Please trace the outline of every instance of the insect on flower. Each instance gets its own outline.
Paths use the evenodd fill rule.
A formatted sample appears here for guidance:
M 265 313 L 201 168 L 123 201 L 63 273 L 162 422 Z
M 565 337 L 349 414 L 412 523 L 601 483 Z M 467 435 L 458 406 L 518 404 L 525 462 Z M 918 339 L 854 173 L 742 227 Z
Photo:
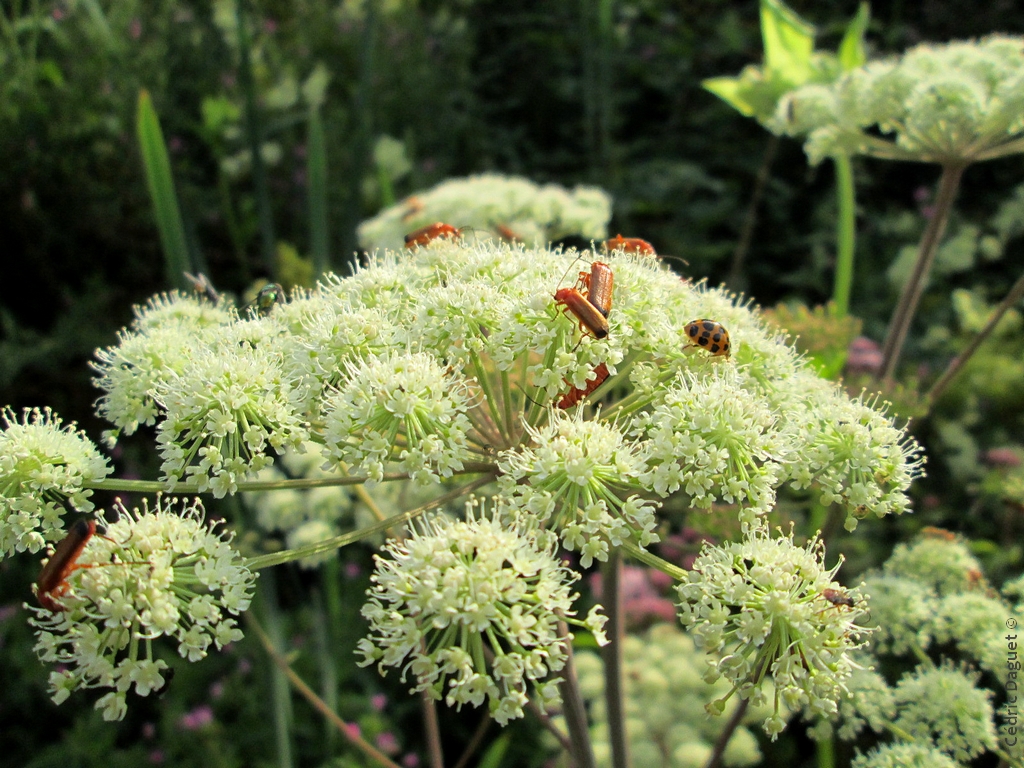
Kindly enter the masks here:
M 724 356 L 727 360 L 730 356 L 731 346 L 728 332 L 720 322 L 708 319 L 699 319 L 688 322 L 684 327 L 684 332 L 693 343 L 686 346 L 698 346 L 704 348 L 714 356 Z
M 501 224 L 497 224 L 493 226 L 495 231 L 504 242 L 511 243 L 519 243 L 523 241 L 514 230 L 507 226 Z
M 580 271 L 577 289 L 587 288 L 587 300 L 607 318 L 611 310 L 614 274 L 608 264 L 601 262 L 593 262 L 589 273 Z
M 850 595 L 843 591 L 837 589 L 827 588 L 822 591 L 823 597 L 834 606 L 845 606 L 851 608 L 855 607 L 855 601 Z
M 559 409 L 567 409 L 576 405 L 587 397 L 603 384 L 608 377 L 609 373 L 606 364 L 602 363 L 594 369 L 595 378 L 588 381 L 585 387 L 579 388 L 573 388 L 563 396 L 556 404 Z
M 219 294 L 214 287 L 209 279 L 204 273 L 199 272 L 196 276 L 184 271 L 184 276 L 189 280 L 195 293 L 205 296 L 210 302 L 217 303 L 219 300 Z
M 66 579 L 73 571 L 86 566 L 78 565 L 76 561 L 95 532 L 97 524 L 93 521 L 78 520 L 69 530 L 66 536 L 56 546 L 54 552 L 42 569 L 33 590 L 41 607 L 54 613 L 64 611 L 63 607 L 58 601 L 61 596 L 66 593 L 69 587 Z
M 459 229 L 443 222 L 437 222 L 416 230 L 404 236 L 405 244 L 405 248 L 412 248 L 426 245 L 436 239 L 443 238 L 455 239 L 461 236 L 463 229 Z
M 571 313 L 579 323 L 581 332 L 592 336 L 598 340 L 607 337 L 609 330 L 608 322 L 603 308 L 592 303 L 580 293 L 580 288 L 587 288 L 590 293 L 593 276 L 580 272 L 581 278 L 573 288 L 559 288 L 554 295 L 556 305 L 561 305 L 561 311 L 567 314 Z M 607 308 L 610 312 L 611 300 L 611 271 L 608 269 L 607 294 Z
M 251 306 L 255 306 L 257 313 L 262 317 L 266 317 L 270 313 L 274 306 L 283 300 L 284 296 L 284 289 L 279 283 L 268 283 L 261 288 L 257 294 Z
M 654 247 L 648 241 L 638 238 L 624 238 L 620 233 L 614 238 L 608 239 L 604 244 L 607 251 L 611 252 L 617 250 L 621 250 L 627 253 L 656 257 L 657 253 Z

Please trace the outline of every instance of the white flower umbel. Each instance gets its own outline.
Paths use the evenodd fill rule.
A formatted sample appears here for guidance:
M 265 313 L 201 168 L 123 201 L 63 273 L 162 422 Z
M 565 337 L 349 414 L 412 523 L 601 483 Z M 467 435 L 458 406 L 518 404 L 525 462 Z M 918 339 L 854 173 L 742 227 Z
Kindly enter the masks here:
M 175 502 L 158 498 L 154 509 L 128 510 L 118 504 L 119 520 L 109 525 L 103 535 L 92 535 L 76 563 L 80 566 L 68 576 L 68 590 L 58 599 L 63 610 L 55 613 L 34 606 L 31 622 L 39 631 L 35 650 L 42 662 L 51 662 L 62 667 L 50 674 L 50 688 L 58 705 L 76 689 L 95 688 L 111 689 L 95 703 L 107 721 L 124 718 L 128 690 L 144 696 L 164 686 L 167 663 L 154 657 L 154 640 L 165 635 L 176 641 L 179 655 L 193 662 L 205 657 L 211 645 L 220 648 L 243 637 L 234 617 L 249 607 L 255 578 L 230 543 L 230 536 L 217 535 L 205 524 L 202 505 L 198 499 L 178 511 Z
M 345 462 L 374 481 L 381 481 L 386 461 L 394 460 L 399 470 L 426 484 L 460 469 L 471 454 L 466 439 L 472 424 L 466 414 L 469 409 L 469 389 L 466 383 L 450 373 L 431 355 L 424 353 L 393 353 L 384 358 L 372 358 L 359 365 L 351 364 L 346 383 L 327 399 L 324 410 L 324 438 L 328 460 Z
M 377 557 L 373 583 L 363 613 L 370 623 L 371 635 L 358 643 L 363 666 L 375 663 L 383 675 L 388 667 L 400 667 L 416 679 L 416 689 L 459 709 L 464 704 L 479 706 L 486 700 L 491 714 L 500 725 L 522 716 L 530 686 L 544 703 L 560 702 L 556 674 L 566 662 L 566 644 L 572 639 L 558 634 L 558 616 L 590 630 L 602 640 L 603 617 L 592 610 L 585 621 L 574 620 L 572 584 L 579 576 L 560 564 L 553 542 L 545 546 L 538 544 L 536 530 L 525 523 L 502 523 L 499 514 L 473 513 L 480 502 L 469 503 L 465 522 L 439 516 L 423 519 L 409 539 L 390 541 L 384 548 L 389 557 Z
M 905 675 L 896 687 L 895 700 L 897 715 L 894 722 L 895 726 L 925 744 L 930 743 L 960 763 L 966 763 L 984 752 L 997 748 L 997 741 L 991 692 L 977 686 L 978 675 L 945 664 L 940 668 L 920 666 L 914 674 Z
M 75 430 L 74 422 L 64 427 L 62 420 L 49 409 L 24 409 L 20 421 L 9 407 L 0 412 L 4 427 L 0 432 L 0 559 L 21 551 L 38 552 L 47 541 L 62 539 L 64 528 L 62 517 L 66 510 L 65 504 L 80 511 L 91 511 L 94 505 L 88 500 L 92 492 L 84 488 L 84 484 L 101 480 L 109 474 L 111 468 L 84 432 Z
M 615 425 L 584 419 L 579 408 L 569 415 L 554 410 L 546 427 L 529 430 L 532 446 L 516 452 L 509 451 L 499 459 L 502 489 L 515 505 L 560 532 L 565 548 L 581 552 L 581 565 L 588 568 L 594 559 L 607 560 L 609 548 L 635 538 L 641 546 L 659 540 L 653 531 L 656 525 L 653 503 L 634 494 L 623 501 L 618 493 L 643 489 L 637 479 L 644 473 L 645 464 L 635 443 L 627 438 Z
M 709 509 L 716 501 L 737 504 L 751 512 L 744 518 L 751 523 L 754 515 L 766 514 L 774 506 L 775 490 L 779 480 L 779 463 L 772 457 L 784 455 L 787 447 L 775 425 L 776 418 L 765 399 L 740 386 L 739 375 L 732 367 L 716 366 L 713 373 L 700 377 L 692 373 L 682 374 L 668 385 L 661 401 L 638 421 L 638 428 L 647 438 L 645 446 L 651 468 L 642 478 L 645 484 L 662 495 L 682 489 L 690 498 L 694 507 Z
M 856 589 L 847 590 L 832 579 L 842 561 L 831 569 L 825 569 L 823 544 L 815 538 L 805 547 L 795 546 L 792 535 L 772 537 L 764 528 L 753 528 L 741 542 L 704 547 L 688 575 L 689 581 L 678 587 L 681 621 L 690 628 L 708 655 L 706 679 L 711 683 L 723 676 L 733 685 L 730 692 L 707 708 L 718 715 L 734 692 L 759 704 L 764 698 L 762 683 L 769 679 L 775 686 L 774 713 L 764 723 L 765 730 L 774 740 L 786 724 L 780 713 L 783 704 L 791 710 L 802 709 L 809 717 L 832 716 L 853 667 L 850 652 L 861 645 L 859 641 L 864 630 L 854 622 L 865 613 L 865 600 Z
M 539 245 L 574 234 L 587 239 L 604 239 L 607 235 L 607 225 L 611 215 L 611 198 L 598 187 L 579 186 L 571 191 L 554 184 L 539 185 L 525 178 L 488 174 L 464 178 L 449 179 L 431 189 L 418 192 L 361 224 L 358 229 L 359 244 L 366 249 L 403 247 L 404 235 L 423 227 L 441 221 L 466 230 L 466 236 L 513 240 Z
M 859 520 L 871 515 L 878 517 L 902 514 L 910 507 L 906 493 L 912 481 L 923 474 L 923 459 L 918 444 L 886 415 L 884 405 L 851 399 L 823 381 L 809 384 L 804 394 L 808 407 L 803 411 L 790 412 L 789 449 L 793 452 L 787 473 L 796 488 L 817 485 L 820 489 L 820 501 L 824 505 L 840 502 L 849 510 L 844 527 L 851 531 L 855 529 Z
M 808 85 L 793 91 L 780 100 L 775 118 L 769 125 L 774 131 L 807 136 L 805 149 L 812 162 L 819 162 L 823 157 L 840 154 L 865 154 L 878 157 L 942 163 L 979 161 L 1024 151 L 1024 38 L 996 34 L 977 41 L 960 41 L 942 45 L 919 45 L 897 59 L 872 62 L 849 72 L 830 85 Z
M 916 443 L 868 403 L 852 402 L 836 385 L 823 381 L 736 296 L 682 279 L 655 258 L 622 253 L 560 251 L 465 237 L 373 256 L 349 276 L 327 275 L 316 289 L 277 303 L 267 315 L 214 314 L 204 326 L 184 299 L 155 301 L 120 345 L 100 353 L 101 412 L 125 432 L 154 420 L 168 480 L 193 479 L 221 495 L 270 462 L 273 450 L 310 441 L 326 447 L 329 461 L 375 480 L 394 473 L 431 481 L 469 472 L 506 473 L 506 494 L 530 494 L 531 511 L 575 528 L 556 532 L 578 549 L 591 531 L 589 559 L 628 536 L 638 542 L 651 533 L 658 496 L 687 492 L 694 507 L 734 503 L 747 523 L 767 511 L 780 484 L 819 485 L 828 499 L 845 503 L 852 518 L 902 512 L 907 506 L 906 487 L 920 469 Z M 615 275 L 607 335 L 598 340 L 554 297 L 556 290 L 576 285 L 600 260 Z M 713 357 L 686 337 L 685 325 L 706 317 L 726 327 L 732 342 L 731 358 Z M 583 402 L 564 414 L 556 406 L 566 398 Z M 603 385 L 586 396 L 580 393 L 607 372 Z M 553 487 L 558 476 L 577 486 Z M 579 504 L 562 508 L 574 493 Z
M 196 480 L 198 491 L 210 490 L 218 498 L 235 491 L 239 481 L 269 465 L 272 460 L 266 453 L 271 448 L 280 453 L 287 446 L 299 448 L 307 436 L 306 426 L 290 399 L 290 387 L 284 379 L 280 354 L 265 337 L 252 344 L 245 336 L 262 336 L 266 324 L 247 320 L 216 336 L 210 345 L 193 349 L 188 361 L 180 372 L 174 372 L 156 388 L 156 398 L 167 414 L 158 426 L 157 440 L 163 460 L 162 469 L 166 477 L 173 480 L 183 476 Z
M 851 768 L 962 768 L 962 764 L 955 761 L 940 751 L 926 744 L 909 743 L 885 744 L 866 754 L 857 756 L 851 764 Z

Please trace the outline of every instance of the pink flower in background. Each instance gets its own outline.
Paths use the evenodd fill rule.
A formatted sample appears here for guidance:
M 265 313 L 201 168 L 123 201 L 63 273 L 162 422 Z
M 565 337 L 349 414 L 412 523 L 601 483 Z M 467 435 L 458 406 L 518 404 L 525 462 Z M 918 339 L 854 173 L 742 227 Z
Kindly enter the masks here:
M 622 567 L 622 581 L 621 590 L 626 623 L 630 628 L 645 626 L 658 621 L 673 621 L 675 617 L 675 606 L 672 600 L 662 594 L 663 587 L 656 586 L 651 577 L 652 571 L 640 567 L 627 565 Z M 600 600 L 603 595 L 601 573 L 595 573 L 591 579 L 591 584 L 596 597 Z
M 183 730 L 192 731 L 200 730 L 211 724 L 214 719 L 213 713 L 210 706 L 204 704 L 197 707 L 181 716 L 178 723 Z
M 391 732 L 382 732 L 376 736 L 375 743 L 378 749 L 385 754 L 390 755 L 395 755 L 401 750 L 396 736 Z
M 373 709 L 377 712 L 383 711 L 387 704 L 388 700 L 387 695 L 378 693 L 371 696 L 370 702 Z

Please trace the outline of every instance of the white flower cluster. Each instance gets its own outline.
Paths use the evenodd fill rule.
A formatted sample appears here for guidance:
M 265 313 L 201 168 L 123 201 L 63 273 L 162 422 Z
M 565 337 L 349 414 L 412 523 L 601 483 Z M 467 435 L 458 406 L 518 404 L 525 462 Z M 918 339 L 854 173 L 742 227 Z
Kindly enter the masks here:
M 780 100 L 771 128 L 779 132 L 807 136 L 805 149 L 814 164 L 828 156 L 840 154 L 865 154 L 889 158 L 944 163 L 983 160 L 1024 150 L 1020 140 L 1024 131 L 1024 38 L 996 34 L 977 41 L 917 46 L 896 59 L 873 62 L 851 71 L 829 85 L 814 84 L 798 88 Z
M 82 487 L 87 483 L 101 480 L 109 474 L 110 468 L 93 443 L 73 423 L 66 426 L 50 409 L 24 409 L 20 421 L 10 408 L 4 408 L 0 415 L 5 427 L 0 431 L 0 559 L 21 551 L 37 552 L 49 541 L 60 539 L 65 529 L 61 518 L 67 506 L 86 513 L 94 508 L 89 498 L 92 492 Z
M 385 545 L 388 558 L 378 556 L 369 599 L 362 612 L 370 623 L 371 636 L 360 641 L 361 666 L 377 663 L 382 675 L 388 667 L 401 667 L 416 678 L 415 688 L 460 709 L 463 704 L 479 706 L 486 700 L 493 718 L 501 725 L 522 716 L 529 686 L 535 688 L 542 702 L 553 705 L 560 701 L 555 674 L 565 666 L 567 637 L 558 632 L 558 616 L 600 635 L 605 618 L 592 611 L 584 622 L 573 619 L 571 583 L 579 577 L 560 564 L 553 541 L 541 546 L 530 524 L 502 523 L 497 507 L 492 516 L 474 514 L 473 504 L 468 504 L 465 522 L 441 517 L 425 518 L 410 538 Z
M 345 382 L 337 391 L 327 397 L 324 407 L 324 439 L 328 457 L 338 463 L 345 462 L 374 482 L 382 479 L 386 462 L 394 457 L 398 469 L 417 481 L 428 483 L 438 477 L 449 477 L 472 456 L 466 439 L 472 425 L 466 414 L 469 409 L 469 389 L 458 377 L 445 371 L 436 358 L 426 353 L 393 352 L 386 356 L 367 360 L 360 365 L 352 364 Z
M 165 635 L 177 640 L 179 655 L 193 662 L 205 657 L 211 644 L 219 648 L 243 637 L 234 617 L 249 607 L 255 578 L 229 543 L 231 538 L 216 534 L 205 524 L 202 505 L 198 499 L 178 512 L 175 502 L 158 499 L 154 509 L 129 510 L 119 506 L 120 520 L 109 525 L 103 535 L 92 535 L 76 562 L 77 567 L 67 577 L 67 590 L 60 596 L 58 613 L 36 607 L 31 622 L 39 631 L 35 650 L 41 660 L 62 666 L 49 677 L 55 703 L 63 702 L 75 689 L 112 688 L 95 703 L 107 721 L 124 718 L 127 694 L 130 689 L 143 696 L 162 688 L 167 663 L 154 657 L 153 641 Z
M 872 596 L 871 623 L 878 627 L 871 637 L 872 651 L 877 654 L 911 654 L 918 656 L 936 644 L 954 644 L 982 667 L 997 677 L 1005 679 L 1007 673 L 1005 656 L 1004 621 L 1015 613 L 1014 608 L 991 590 L 983 576 L 980 563 L 970 552 L 965 542 L 940 529 L 926 529 L 921 537 L 909 544 L 899 544 L 880 572 L 868 574 L 865 579 Z
M 733 692 L 759 705 L 766 699 L 762 681 L 771 681 L 775 689 L 774 712 L 764 722 L 765 731 L 775 739 L 785 726 L 782 707 L 816 717 L 833 715 L 854 666 L 849 653 L 862 644 L 858 641 L 865 632 L 855 621 L 866 613 L 864 600 L 857 589 L 847 590 L 832 579 L 841 562 L 831 569 L 823 567 L 824 547 L 816 538 L 806 548 L 795 546 L 792 535 L 772 537 L 765 528 L 752 528 L 743 541 L 715 546 L 705 546 L 688 575 L 689 581 L 678 586 L 681 622 L 693 630 L 698 643 L 708 654 L 706 680 L 713 682 L 724 676 L 733 686 L 727 695 L 710 705 L 708 711 L 719 714 Z
M 642 547 L 658 538 L 653 532 L 656 525 L 654 504 L 634 494 L 623 501 L 615 492 L 636 486 L 646 466 L 638 454 L 638 446 L 612 425 L 596 421 L 583 420 L 578 409 L 571 417 L 553 412 L 550 422 L 540 429 L 529 428 L 532 445 L 499 457 L 502 491 L 520 507 L 541 522 L 550 521 L 552 527 L 560 532 L 565 548 L 581 552 L 581 565 L 588 568 L 594 559 L 607 560 L 610 545 L 617 546 L 628 540 L 636 539 Z
M 135 331 L 123 334 L 120 345 L 99 353 L 100 412 L 124 432 L 155 421 L 167 479 L 189 478 L 218 495 L 233 492 L 240 480 L 270 463 L 270 452 L 317 442 L 330 466 L 378 480 L 391 471 L 433 482 L 461 472 L 496 471 L 510 502 L 550 521 L 565 543 L 591 559 L 603 559 L 609 548 L 628 537 L 642 544 L 653 540 L 656 498 L 680 492 L 697 508 L 734 503 L 747 525 L 770 510 L 780 484 L 818 485 L 826 501 L 847 505 L 850 526 L 863 516 L 899 513 L 908 508 L 905 492 L 921 466 L 917 447 L 887 416 L 823 381 L 749 309 L 724 292 L 682 280 L 654 258 L 623 253 L 578 253 L 498 243 L 440 240 L 421 248 L 377 255 L 349 277 L 327 276 L 319 287 L 247 318 L 181 295 L 165 298 L 140 311 Z M 615 279 L 606 337 L 595 339 L 553 294 L 588 274 L 597 260 L 607 265 Z M 728 330 L 732 357 L 714 356 L 691 342 L 683 328 L 696 318 L 710 318 Z M 599 369 L 608 375 L 601 388 L 564 413 L 556 406 L 563 398 L 592 385 Z
M 539 185 L 524 178 L 488 173 L 465 178 L 449 179 L 428 190 L 418 192 L 361 224 L 356 232 L 362 248 L 402 248 L 406 234 L 441 220 L 476 236 L 540 245 L 571 235 L 598 240 L 607 237 L 607 225 L 611 215 L 611 198 L 598 187 L 579 186 L 571 191 L 554 184 Z
M 708 718 L 704 710 L 705 705 L 728 692 L 729 685 L 723 679 L 711 685 L 703 680 L 699 669 L 702 657 L 691 637 L 672 624 L 659 624 L 643 636 L 625 635 L 622 649 L 625 716 L 631 762 L 635 765 L 677 768 L 707 765 L 716 741 L 739 702 L 731 702 L 722 718 Z M 606 768 L 612 764 L 605 704 L 603 662 L 598 654 L 584 651 L 576 654 L 575 659 L 581 692 L 587 701 L 595 759 L 599 768 Z M 764 718 L 767 713 L 754 709 L 747 710 L 739 727 L 732 733 L 722 759 L 724 765 L 736 768 L 758 764 L 762 758 L 755 735 L 745 726 Z

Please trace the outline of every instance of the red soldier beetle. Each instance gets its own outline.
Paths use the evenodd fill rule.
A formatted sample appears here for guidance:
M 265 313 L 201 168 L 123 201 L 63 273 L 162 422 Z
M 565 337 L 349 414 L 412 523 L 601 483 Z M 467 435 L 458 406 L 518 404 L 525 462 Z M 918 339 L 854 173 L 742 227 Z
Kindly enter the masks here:
M 147 565 L 147 563 L 118 562 L 89 564 L 82 565 L 77 562 L 89 541 L 96 533 L 96 522 L 92 520 L 78 520 L 68 531 L 64 539 L 57 543 L 51 556 L 43 567 L 33 589 L 38 601 L 43 608 L 54 613 L 62 612 L 64 608 L 58 600 L 71 588 L 67 580 L 72 573 L 78 569 L 98 567 L 105 565 Z
M 413 248 L 417 246 L 424 246 L 436 239 L 443 238 L 455 239 L 461 236 L 463 229 L 458 229 L 450 225 L 443 222 L 437 222 L 416 230 L 404 236 L 405 244 L 405 248 Z
M 580 272 L 580 279 L 578 284 L 588 289 L 587 300 L 607 318 L 611 310 L 614 274 L 608 264 L 601 262 L 592 262 L 590 273 Z
M 594 304 L 582 295 L 579 288 L 588 288 L 588 293 L 592 290 L 591 283 L 593 279 L 592 274 L 581 272 L 579 281 L 573 288 L 561 288 L 555 291 L 554 297 L 556 304 L 562 305 L 562 311 L 566 313 L 571 312 L 579 323 L 580 329 L 584 334 L 588 333 L 598 340 L 607 337 L 609 330 L 608 321 L 602 309 Z M 607 307 L 610 312 L 611 294 L 611 285 L 610 280 L 602 285 L 602 292 L 607 285 Z M 608 268 L 608 278 L 612 271 Z
M 512 244 L 522 242 L 522 239 L 518 236 L 516 232 L 507 226 L 499 224 L 495 224 L 494 228 L 496 232 L 503 241 Z
M 601 363 L 593 371 L 595 378 L 588 381 L 585 387 L 579 388 L 573 388 L 563 396 L 556 404 L 559 409 L 567 409 L 576 405 L 587 397 L 603 384 L 610 374 L 605 363 Z
M 627 253 L 656 257 L 657 253 L 654 247 L 647 241 L 640 238 L 624 238 L 620 233 L 614 238 L 608 239 L 604 244 L 606 249 L 610 252 L 616 250 L 621 250 Z
M 97 524 L 93 521 L 78 520 L 68 531 L 66 536 L 56 546 L 52 555 L 42 569 L 35 585 L 34 590 L 38 601 L 43 608 L 55 613 L 65 610 L 57 600 L 69 589 L 67 579 L 73 571 L 86 566 L 79 566 L 76 561 L 95 532 Z

